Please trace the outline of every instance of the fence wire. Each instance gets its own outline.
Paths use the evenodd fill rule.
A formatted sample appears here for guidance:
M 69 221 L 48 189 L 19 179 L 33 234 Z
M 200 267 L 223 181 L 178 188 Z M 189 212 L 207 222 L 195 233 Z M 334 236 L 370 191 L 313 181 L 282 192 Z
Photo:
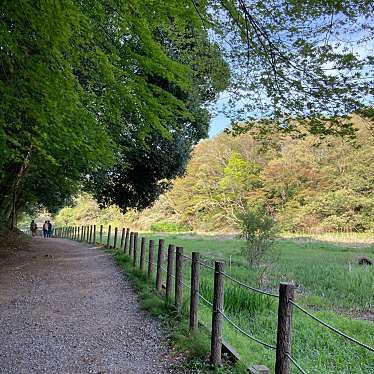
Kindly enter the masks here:
M 307 374 L 307 373 L 293 358 L 290 354 L 286 353 L 286 355 L 290 360 L 302 374 Z
M 291 301 L 291 302 L 294 306 L 313 319 L 327 328 L 339 335 L 362 347 L 372 352 L 374 352 L 374 348 L 371 347 L 366 344 L 365 344 L 346 334 L 332 326 L 313 315 L 305 309 L 293 301 Z
M 251 335 L 244 330 L 229 318 L 223 311 L 219 310 L 219 313 L 223 316 L 225 320 L 237 330 L 245 336 L 254 341 L 262 345 L 267 348 L 271 349 L 276 350 L 276 347 L 272 345 L 262 341 L 259 339 Z
M 225 273 L 220 273 L 223 275 L 227 278 L 243 287 L 255 292 L 269 296 L 277 298 L 279 298 L 280 297 L 276 294 L 275 294 L 252 287 L 246 284 L 241 282 L 238 280 Z

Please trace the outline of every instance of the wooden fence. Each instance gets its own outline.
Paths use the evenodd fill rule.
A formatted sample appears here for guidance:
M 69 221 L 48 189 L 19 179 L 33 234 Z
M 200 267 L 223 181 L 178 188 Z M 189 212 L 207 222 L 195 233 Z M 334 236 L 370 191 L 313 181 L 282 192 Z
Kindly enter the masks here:
M 54 232 L 55 237 L 71 239 L 90 243 L 103 245 L 107 248 L 119 249 L 131 258 L 132 266 L 137 267 L 147 275 L 149 279 L 154 280 L 154 286 L 156 291 L 165 295 L 168 300 L 174 304 L 177 312 L 182 313 L 183 292 L 186 288 L 190 290 L 189 311 L 189 330 L 197 330 L 199 326 L 199 305 L 201 301 L 211 308 L 212 317 L 211 328 L 211 342 L 210 361 L 213 366 L 220 365 L 222 361 L 222 348 L 227 349 L 223 341 L 223 326 L 224 320 L 243 335 L 261 345 L 276 352 L 275 367 L 275 374 L 290 374 L 292 363 L 300 373 L 307 374 L 304 370 L 291 355 L 292 320 L 293 306 L 335 333 L 368 350 L 374 352 L 373 348 L 347 335 L 309 313 L 309 312 L 294 302 L 294 285 L 290 283 L 279 283 L 279 294 L 274 294 L 245 284 L 225 273 L 225 264 L 221 261 L 214 261 L 214 267 L 202 261 L 198 252 L 192 252 L 191 257 L 185 255 L 182 248 L 169 244 L 166 252 L 163 238 L 158 240 L 157 257 L 155 253 L 155 240 L 149 240 L 147 257 L 146 238 L 141 237 L 140 254 L 138 232 L 131 232 L 129 228 L 121 230 L 121 237 L 118 241 L 118 229 L 114 227 L 114 236 L 112 245 L 112 229 L 109 224 L 105 244 L 103 240 L 103 225 L 100 226 L 99 241 L 96 241 L 97 235 L 96 225 L 56 228 Z M 276 345 L 271 345 L 249 334 L 228 317 L 224 311 L 224 298 L 225 280 L 228 280 L 245 289 L 278 299 L 278 316 Z M 210 269 L 214 272 L 213 302 L 206 299 L 200 292 L 200 274 L 201 266 Z M 269 373 L 268 369 L 261 365 L 255 365 L 252 369 L 252 373 Z M 185 266 L 190 266 L 190 284 L 184 283 Z M 162 277 L 166 274 L 166 284 L 163 286 Z M 164 256 L 166 253 L 166 269 Z

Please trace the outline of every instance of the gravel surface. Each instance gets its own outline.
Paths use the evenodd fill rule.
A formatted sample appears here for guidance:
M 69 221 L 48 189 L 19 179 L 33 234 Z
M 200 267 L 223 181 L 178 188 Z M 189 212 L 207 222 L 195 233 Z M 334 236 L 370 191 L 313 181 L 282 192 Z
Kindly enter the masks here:
M 0 373 L 137 373 L 141 374 L 156 373 L 176 373 L 172 368 L 174 359 L 158 323 L 142 311 L 133 290 L 116 265 L 114 259 L 99 249 L 68 240 L 34 238 L 27 249 L 0 258 Z

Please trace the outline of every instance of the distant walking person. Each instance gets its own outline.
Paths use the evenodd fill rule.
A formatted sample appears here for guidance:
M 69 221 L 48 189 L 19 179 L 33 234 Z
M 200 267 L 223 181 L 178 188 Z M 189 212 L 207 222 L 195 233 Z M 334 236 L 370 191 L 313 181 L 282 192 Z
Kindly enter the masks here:
M 33 237 L 37 236 L 36 235 L 37 229 L 37 225 L 34 221 L 33 219 L 30 224 L 30 230 Z
M 51 238 L 52 234 L 52 225 L 50 221 L 49 220 L 47 221 L 48 227 L 48 237 Z
M 48 237 L 48 223 L 46 220 L 45 223 L 43 225 L 43 236 L 44 238 Z

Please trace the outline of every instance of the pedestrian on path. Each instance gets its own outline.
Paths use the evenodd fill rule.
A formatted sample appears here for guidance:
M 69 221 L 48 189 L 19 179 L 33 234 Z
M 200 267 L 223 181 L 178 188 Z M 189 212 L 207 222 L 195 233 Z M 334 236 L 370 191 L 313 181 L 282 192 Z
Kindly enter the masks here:
M 43 225 L 43 236 L 44 238 L 48 237 L 48 223 L 46 220 L 45 223 Z
M 33 219 L 30 224 L 30 230 L 33 238 L 34 237 L 36 236 L 37 229 L 37 225 Z
M 52 235 L 52 225 L 49 219 L 47 222 L 48 227 L 48 231 L 47 229 L 48 233 L 47 235 L 50 239 Z

